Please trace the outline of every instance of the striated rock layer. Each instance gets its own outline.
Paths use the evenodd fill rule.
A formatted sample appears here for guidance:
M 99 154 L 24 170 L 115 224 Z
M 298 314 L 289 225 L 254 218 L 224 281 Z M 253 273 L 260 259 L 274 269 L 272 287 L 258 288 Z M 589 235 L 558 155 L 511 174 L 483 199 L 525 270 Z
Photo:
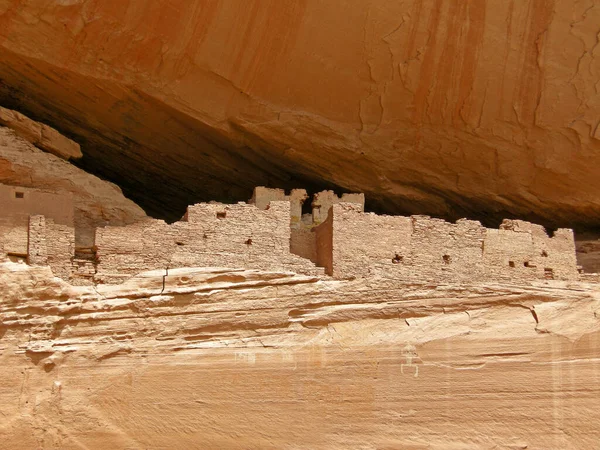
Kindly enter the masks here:
M 392 212 L 430 213 L 447 217 L 466 216 L 495 222 L 510 214 L 551 225 L 596 226 L 600 223 L 600 182 L 596 172 L 600 151 L 597 39 L 600 6 L 593 0 L 506 1 L 368 0 L 353 3 L 325 0 L 232 1 L 176 0 L 102 2 L 90 0 L 72 0 L 59 2 L 0 0 L 0 101 L 59 129 L 82 144 L 84 157 L 80 164 L 116 182 L 151 213 L 177 220 L 187 204 L 200 200 L 248 198 L 253 185 L 337 187 L 366 193 L 373 207 Z
M 50 269 L 3 262 L 0 266 L 0 377 L 0 448 L 115 448 L 342 449 L 499 448 L 592 449 L 600 442 L 598 399 L 600 395 L 600 292 L 597 285 L 551 281 L 528 284 L 397 284 L 381 279 L 337 281 L 280 272 L 217 268 L 181 269 L 143 273 L 120 286 L 72 287 L 51 275 Z

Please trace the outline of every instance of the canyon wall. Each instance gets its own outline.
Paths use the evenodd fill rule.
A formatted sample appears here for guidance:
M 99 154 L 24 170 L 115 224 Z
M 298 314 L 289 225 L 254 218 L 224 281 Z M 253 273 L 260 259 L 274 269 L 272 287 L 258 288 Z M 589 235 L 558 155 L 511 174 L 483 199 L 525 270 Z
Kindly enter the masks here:
M 597 40 L 600 6 L 593 0 L 504 1 L 372 0 L 350 3 L 340 0 L 254 0 L 247 2 L 209 0 L 126 0 L 118 2 L 75 0 L 57 2 L 0 0 L 0 100 L 52 125 L 82 144 L 84 156 L 79 165 L 116 182 L 155 216 L 177 220 L 189 203 L 212 200 L 246 200 L 254 186 L 301 187 L 337 187 L 366 193 L 373 208 L 396 213 L 426 213 L 452 218 L 467 217 L 495 224 L 509 215 L 557 226 L 596 226 L 600 221 L 600 184 L 595 170 L 600 152 Z
M 38 214 L 48 214 L 56 193 L 68 197 L 71 210 L 67 211 L 71 216 L 68 224 L 77 228 L 76 243 L 80 248 L 93 246 L 94 230 L 97 226 L 131 224 L 146 218 L 145 212 L 132 201 L 124 197 L 118 186 L 87 173 L 66 161 L 52 154 L 44 152 L 16 134 L 13 130 L 0 126 L 0 185 L 5 184 L 12 187 L 5 186 L 0 189 L 2 212 L 1 222 L 12 212 L 10 202 L 28 201 L 29 195 L 37 195 L 36 204 L 38 209 L 28 212 Z M 21 219 L 26 225 L 28 213 Z M 19 193 L 25 197 L 20 199 L 14 197 Z M 58 218 L 59 222 L 66 223 Z
M 330 281 L 285 273 L 203 268 L 147 272 L 119 286 L 73 287 L 52 276 L 47 268 L 0 262 L 0 379 L 0 449 L 93 449 L 116 448 L 327 449 L 595 449 L 600 440 L 598 399 L 600 395 L 600 293 L 597 285 L 553 281 L 530 284 L 433 284 L 416 282 L 406 285 L 383 280 Z

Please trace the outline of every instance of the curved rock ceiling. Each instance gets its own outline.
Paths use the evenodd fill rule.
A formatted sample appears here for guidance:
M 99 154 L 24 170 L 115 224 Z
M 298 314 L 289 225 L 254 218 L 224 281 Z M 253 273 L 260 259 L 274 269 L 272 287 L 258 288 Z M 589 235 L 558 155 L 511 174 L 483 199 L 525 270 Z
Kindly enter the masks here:
M 390 212 L 426 213 L 451 218 L 467 216 L 490 223 L 511 215 L 541 221 L 547 225 L 594 226 L 600 225 L 600 115 L 599 4 L 593 0 L 464 1 L 460 0 L 153 0 L 28 0 L 0 0 L 0 102 L 53 126 L 83 144 L 82 168 L 116 182 L 151 214 L 173 219 L 179 217 L 187 203 L 203 200 L 244 200 L 256 185 L 365 191 L 373 209 Z

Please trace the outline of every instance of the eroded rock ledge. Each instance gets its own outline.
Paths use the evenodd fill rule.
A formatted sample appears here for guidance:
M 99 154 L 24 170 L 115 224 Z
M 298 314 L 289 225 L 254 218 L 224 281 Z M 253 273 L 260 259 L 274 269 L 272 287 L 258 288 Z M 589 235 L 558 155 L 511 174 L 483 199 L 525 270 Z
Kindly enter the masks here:
M 49 269 L 4 262 L 0 267 L 0 357 L 4 382 L 0 387 L 0 437 L 9 448 L 113 448 L 128 447 L 283 448 L 297 442 L 309 448 L 399 448 L 499 447 L 516 448 L 592 448 L 598 441 L 598 353 L 600 349 L 600 294 L 597 285 L 551 281 L 522 284 L 430 284 L 417 282 L 402 285 L 382 279 L 346 281 L 322 280 L 290 273 L 220 268 L 195 268 L 144 273 L 119 286 L 74 287 L 52 276 Z

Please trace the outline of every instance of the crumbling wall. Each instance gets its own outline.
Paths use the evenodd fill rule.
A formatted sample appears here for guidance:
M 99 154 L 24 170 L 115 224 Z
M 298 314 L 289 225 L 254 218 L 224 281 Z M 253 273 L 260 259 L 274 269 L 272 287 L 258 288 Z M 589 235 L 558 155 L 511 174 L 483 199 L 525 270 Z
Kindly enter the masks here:
M 339 278 L 378 276 L 389 277 L 404 280 L 456 281 L 460 282 L 479 281 L 486 279 L 513 280 L 558 279 L 575 281 L 578 277 L 573 231 L 561 229 L 555 232 L 553 237 L 548 237 L 543 227 L 521 221 L 506 221 L 500 229 L 486 229 L 477 221 L 459 220 L 455 224 L 425 216 L 400 217 L 380 216 L 361 212 L 359 205 L 341 203 L 333 206 L 331 221 L 324 222 L 318 229 L 317 237 L 323 236 L 323 244 L 317 244 L 319 265 L 332 268 L 328 272 Z M 327 263 L 330 249 L 325 244 L 328 231 L 332 233 L 331 264 Z
M 212 204 L 199 204 L 188 207 L 186 220 L 169 225 L 161 221 L 151 220 L 125 227 L 108 227 L 98 229 L 96 235 L 98 266 L 97 279 L 107 282 L 116 282 L 145 270 L 166 268 L 211 266 L 216 267 L 240 267 L 267 270 L 286 270 L 308 274 L 318 274 L 323 272 L 309 261 L 290 253 L 290 204 L 286 201 L 272 201 L 264 212 L 253 205 L 241 203 L 234 205 Z
M 55 276 L 63 278 L 65 280 L 69 280 L 72 272 L 72 262 L 74 255 L 74 248 L 75 242 L 74 229 L 66 225 L 56 224 L 52 219 L 48 219 L 41 215 L 32 215 L 29 219 L 28 229 L 27 260 L 28 264 L 33 265 L 48 265 Z
M 360 205 L 360 211 L 364 210 L 364 205 L 365 201 L 364 194 L 360 193 L 345 193 L 339 198 L 333 191 L 329 190 L 320 192 L 314 195 L 312 203 L 313 224 L 318 225 L 327 219 L 329 211 L 333 205 L 340 203 L 348 203 Z
M 410 256 L 410 264 L 415 275 L 429 279 L 478 280 L 482 278 L 484 273 L 483 252 L 483 242 L 485 234 L 485 229 L 478 221 L 461 220 L 454 224 L 438 219 L 422 216 L 411 216 L 412 232 Z
M 73 260 L 75 252 L 75 231 L 73 227 L 66 225 L 56 223 L 51 219 L 46 219 L 46 236 L 47 262 L 51 269 L 54 275 L 62 278 L 66 280 L 70 280 L 73 270 Z
M 505 220 L 499 230 L 487 229 L 484 250 L 485 263 L 488 277 L 523 280 L 548 279 L 575 280 L 579 278 L 577 266 L 574 236 L 572 230 L 564 229 L 557 230 L 552 237 L 548 236 L 544 227 L 519 220 Z
M 142 271 L 167 267 L 172 249 L 172 243 L 169 239 L 169 226 L 162 220 L 149 219 L 138 223 L 121 227 L 101 227 L 96 230 L 95 241 L 97 264 L 96 281 L 108 283 L 120 282 Z
M 288 196 L 283 189 L 278 189 L 262 187 L 256 187 L 254 190 L 253 196 L 249 203 L 254 205 L 261 210 L 266 210 L 272 201 L 288 201 L 290 204 L 290 223 L 293 228 L 297 224 L 299 224 L 302 220 L 302 204 L 309 198 L 305 189 L 293 189 Z
M 261 210 L 266 209 L 271 201 L 290 201 L 290 225 L 291 229 L 290 242 L 290 252 L 318 264 L 318 248 L 317 235 L 313 230 L 326 220 L 332 206 L 341 202 L 353 203 L 359 205 L 360 210 L 364 210 L 364 194 L 343 194 L 340 198 L 332 191 L 323 191 L 314 195 L 311 205 L 313 214 L 302 214 L 302 206 L 309 197 L 304 189 L 293 189 L 290 194 L 286 195 L 284 190 L 261 187 L 256 187 L 250 203 L 254 204 Z
M 47 265 L 48 261 L 47 241 L 46 230 L 46 222 L 44 216 L 37 215 L 35 216 L 30 216 L 28 227 L 28 240 L 27 263 L 31 265 Z

